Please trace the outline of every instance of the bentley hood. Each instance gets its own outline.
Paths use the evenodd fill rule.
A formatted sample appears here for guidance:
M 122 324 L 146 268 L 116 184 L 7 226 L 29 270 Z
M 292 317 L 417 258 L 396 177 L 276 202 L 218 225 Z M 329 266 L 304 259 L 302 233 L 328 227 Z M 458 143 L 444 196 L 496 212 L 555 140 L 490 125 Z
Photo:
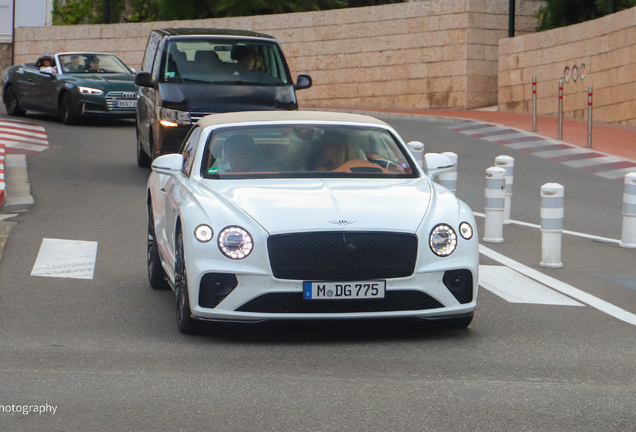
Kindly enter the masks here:
M 388 230 L 415 233 L 429 206 L 431 192 L 430 185 L 426 179 L 355 179 L 301 179 L 291 186 L 288 180 L 261 180 L 258 186 L 239 181 L 205 181 L 206 187 L 220 199 L 241 209 L 271 234 L 293 232 L 347 230 L 365 231 L 370 230 Z

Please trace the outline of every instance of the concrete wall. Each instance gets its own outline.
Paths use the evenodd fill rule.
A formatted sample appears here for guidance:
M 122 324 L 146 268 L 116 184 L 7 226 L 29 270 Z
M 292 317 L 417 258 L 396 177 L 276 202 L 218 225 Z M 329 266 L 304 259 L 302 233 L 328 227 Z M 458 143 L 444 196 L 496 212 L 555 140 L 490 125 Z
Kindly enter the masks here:
M 537 76 L 538 113 L 556 115 L 558 107 L 558 80 L 563 78 L 564 68 L 586 63 L 586 79 L 564 83 L 564 116 L 580 119 L 587 118 L 587 86 L 593 86 L 594 102 L 593 119 L 597 121 L 636 126 L 636 7 L 603 18 L 563 28 L 507 40 L 501 40 L 499 44 L 499 108 L 506 111 L 531 112 L 531 80 L 533 75 Z
M 339 107 L 401 108 L 410 109 L 443 108 L 473 108 L 497 103 L 497 67 L 499 38 L 507 36 L 508 0 L 425 0 L 372 7 L 277 15 L 171 22 L 19 28 L 16 34 L 16 63 L 33 61 L 43 52 L 86 51 L 113 52 L 131 67 L 139 68 L 149 33 L 154 28 L 174 27 L 235 28 L 258 31 L 273 35 L 280 40 L 293 74 L 308 73 L 314 78 L 314 86 L 310 89 L 299 92 L 299 102 L 304 105 Z M 532 31 L 535 21 L 532 16 L 540 4 L 538 0 L 517 0 L 517 31 L 521 34 Z

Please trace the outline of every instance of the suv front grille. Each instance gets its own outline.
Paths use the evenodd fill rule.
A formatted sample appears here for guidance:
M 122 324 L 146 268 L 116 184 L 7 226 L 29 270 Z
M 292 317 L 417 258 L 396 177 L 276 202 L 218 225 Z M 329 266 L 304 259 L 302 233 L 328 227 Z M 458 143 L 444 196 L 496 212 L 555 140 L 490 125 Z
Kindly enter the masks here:
M 413 274 L 417 257 L 418 237 L 412 234 L 381 232 L 315 232 L 313 233 L 302 233 L 273 235 L 268 238 L 268 253 L 273 274 L 275 278 L 309 281 L 345 281 L 383 279 L 407 277 Z

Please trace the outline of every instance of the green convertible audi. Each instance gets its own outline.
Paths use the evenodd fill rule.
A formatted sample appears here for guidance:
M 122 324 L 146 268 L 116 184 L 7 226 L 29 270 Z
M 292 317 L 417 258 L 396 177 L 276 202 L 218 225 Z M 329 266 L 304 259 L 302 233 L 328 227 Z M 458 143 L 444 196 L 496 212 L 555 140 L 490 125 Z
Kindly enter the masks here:
M 65 124 L 73 124 L 83 117 L 95 116 L 108 117 L 135 117 L 137 104 L 137 87 L 134 83 L 135 70 L 129 68 L 114 55 L 102 53 L 71 52 L 54 54 L 54 56 L 44 55 L 34 63 L 27 63 L 10 67 L 3 74 L 3 102 L 9 115 L 18 116 L 24 115 L 27 110 L 59 114 Z

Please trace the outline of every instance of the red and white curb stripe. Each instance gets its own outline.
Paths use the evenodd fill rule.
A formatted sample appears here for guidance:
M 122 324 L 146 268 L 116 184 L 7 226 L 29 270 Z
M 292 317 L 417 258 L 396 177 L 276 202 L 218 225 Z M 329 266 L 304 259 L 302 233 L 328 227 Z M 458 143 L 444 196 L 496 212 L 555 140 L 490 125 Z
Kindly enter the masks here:
M 2 118 L 0 121 L 0 207 L 4 202 L 6 197 L 5 192 L 6 188 L 5 177 L 5 158 L 6 154 L 31 154 L 43 151 L 50 147 L 45 129 L 40 125 L 19 121 Z
M 5 151 L 5 147 L 4 145 L 0 143 L 0 205 L 1 207 L 5 200 L 5 177 L 4 173 Z
M 504 145 L 522 151 L 575 168 L 609 179 L 614 179 L 622 181 L 625 175 L 630 172 L 636 172 L 636 163 L 626 159 L 597 152 L 590 149 L 576 146 L 530 134 L 504 126 L 474 121 L 466 121 L 449 127 L 456 132 Z
M 5 146 L 7 154 L 31 154 L 43 151 L 49 148 L 49 144 L 46 132 L 42 126 L 25 122 L 5 119 L 0 119 L 0 144 Z

